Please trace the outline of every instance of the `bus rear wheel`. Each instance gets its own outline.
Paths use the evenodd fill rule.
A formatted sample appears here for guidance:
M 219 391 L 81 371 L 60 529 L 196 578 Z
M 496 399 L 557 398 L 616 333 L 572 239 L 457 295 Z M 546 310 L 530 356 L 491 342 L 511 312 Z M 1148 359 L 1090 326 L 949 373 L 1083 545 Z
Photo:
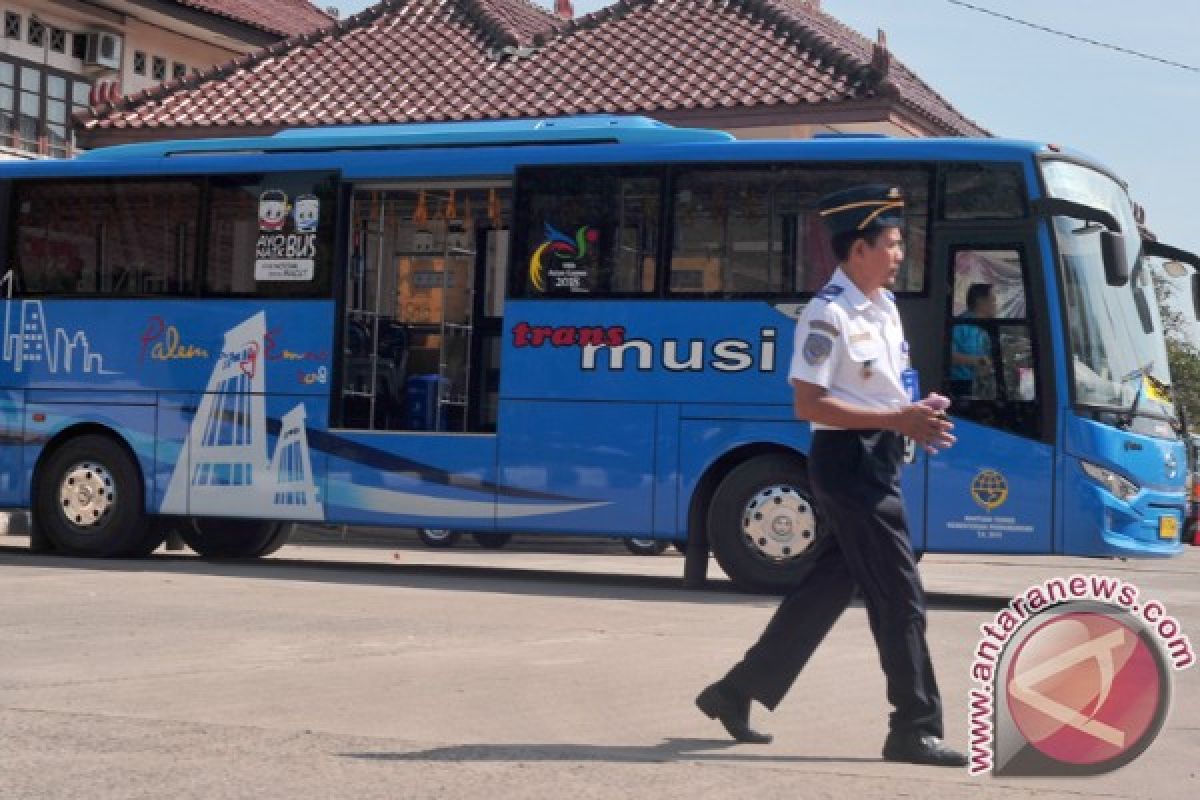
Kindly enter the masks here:
M 200 556 L 210 558 L 254 558 L 266 556 L 276 551 L 286 543 L 293 527 L 290 523 L 245 519 L 223 518 L 189 518 L 180 526 L 179 533 L 184 542 Z
M 785 593 L 796 586 L 806 575 L 812 550 L 822 533 L 809 486 L 804 461 L 780 452 L 753 457 L 733 468 L 722 480 L 713 494 L 708 509 L 708 532 L 716 560 L 738 588 L 753 593 Z
M 146 555 L 163 542 L 164 531 L 144 514 L 142 476 L 130 453 L 112 438 L 98 434 L 85 434 L 69 440 L 51 453 L 39 468 L 32 510 L 38 524 L 58 552 L 68 555 L 103 557 L 130 557 Z

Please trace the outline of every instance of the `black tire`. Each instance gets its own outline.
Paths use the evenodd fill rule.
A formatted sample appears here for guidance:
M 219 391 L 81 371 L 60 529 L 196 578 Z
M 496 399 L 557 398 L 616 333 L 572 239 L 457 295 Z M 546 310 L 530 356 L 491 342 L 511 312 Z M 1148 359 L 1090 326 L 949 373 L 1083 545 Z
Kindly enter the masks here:
M 434 529 L 420 528 L 417 532 L 419 538 L 425 546 L 432 548 L 450 548 L 456 545 L 461 536 L 460 532 L 454 531 L 447 529 Z
M 716 560 L 738 588 L 746 592 L 776 594 L 785 593 L 796 586 L 805 576 L 813 546 L 822 534 L 819 517 L 813 504 L 804 461 L 797 457 L 778 452 L 754 457 L 736 466 L 722 479 L 710 500 L 707 518 L 708 534 Z
M 37 524 L 60 554 L 97 557 L 125 557 L 143 555 L 162 544 L 161 532 L 144 513 L 144 491 L 141 473 L 131 454 L 113 438 L 99 434 L 85 434 L 69 440 L 52 452 L 38 468 L 32 512 Z
M 187 545 L 200 556 L 208 558 L 255 558 L 269 555 L 285 544 L 291 532 L 293 524 L 289 523 L 251 519 L 193 517 L 182 521 L 179 527 L 180 536 Z
M 486 549 L 500 549 L 506 546 L 512 538 L 512 534 L 475 533 L 471 535 L 479 546 Z
M 660 554 L 666 550 L 670 543 L 664 540 L 635 538 L 626 538 L 622 541 L 631 554 L 642 556 L 655 556 Z
M 125 554 L 128 558 L 141 558 L 148 557 L 164 543 L 169 533 L 176 526 L 173 519 L 150 516 L 147 521 L 147 533 L 141 542 L 131 551 Z

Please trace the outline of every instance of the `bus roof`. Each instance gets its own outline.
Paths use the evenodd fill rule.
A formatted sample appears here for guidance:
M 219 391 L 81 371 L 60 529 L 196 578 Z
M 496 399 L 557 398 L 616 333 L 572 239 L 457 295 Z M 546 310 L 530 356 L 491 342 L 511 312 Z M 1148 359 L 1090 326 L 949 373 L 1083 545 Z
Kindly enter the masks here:
M 807 139 L 739 140 L 724 131 L 672 127 L 645 117 L 590 115 L 563 118 L 393 125 L 359 125 L 290 129 L 272 135 L 224 139 L 161 141 L 107 147 L 84 153 L 74 158 L 0 162 L 0 179 L 188 175 L 243 172 L 306 170 L 338 171 L 344 180 L 354 182 L 509 179 L 520 167 L 625 164 L 712 164 L 794 162 L 1032 162 L 1039 154 L 1057 153 L 1104 168 L 1082 154 L 1040 143 L 990 138 L 899 138 L 853 135 Z
M 207 154 L 240 154 L 342 150 L 557 144 L 614 143 L 635 144 L 726 141 L 735 139 L 731 134 L 715 130 L 673 127 L 649 118 L 637 116 L 587 115 L 556 118 L 470 122 L 332 126 L 288 129 L 269 136 L 217 139 L 162 141 L 101 148 L 81 154 L 78 158 L 116 160 Z

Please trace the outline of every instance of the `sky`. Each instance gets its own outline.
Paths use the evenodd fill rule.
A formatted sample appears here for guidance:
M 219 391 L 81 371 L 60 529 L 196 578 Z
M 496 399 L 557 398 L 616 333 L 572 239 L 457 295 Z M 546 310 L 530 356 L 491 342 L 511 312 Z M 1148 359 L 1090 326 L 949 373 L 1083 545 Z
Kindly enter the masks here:
M 1128 181 L 1133 198 L 1146 208 L 1147 224 L 1161 240 L 1197 253 L 1200 247 L 1200 131 L 1200 51 L 1195 46 L 1196 31 L 1200 30 L 1200 3 L 1189 0 L 975 0 L 970 4 L 1055 29 L 1195 67 L 1189 71 L 1042 32 L 967 9 L 948 0 L 822 0 L 822 9 L 873 39 L 881 27 L 893 54 L 960 111 L 997 136 L 1055 143 L 1086 152 Z M 573 0 L 577 16 L 608 5 L 604 0 Z M 360 0 L 338 3 L 343 17 L 370 5 Z M 552 0 L 538 3 L 552 8 Z

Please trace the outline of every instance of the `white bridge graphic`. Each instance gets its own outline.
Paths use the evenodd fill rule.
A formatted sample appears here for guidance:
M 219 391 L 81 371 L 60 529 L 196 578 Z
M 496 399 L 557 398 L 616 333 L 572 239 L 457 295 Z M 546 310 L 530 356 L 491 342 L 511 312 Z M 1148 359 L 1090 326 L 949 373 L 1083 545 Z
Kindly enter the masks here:
M 225 333 L 224 344 L 174 469 L 160 512 L 165 513 L 273 519 L 323 520 L 323 504 L 314 481 L 305 427 L 306 410 L 302 402 L 283 416 L 274 454 L 268 458 L 265 401 L 265 312 L 260 312 Z

